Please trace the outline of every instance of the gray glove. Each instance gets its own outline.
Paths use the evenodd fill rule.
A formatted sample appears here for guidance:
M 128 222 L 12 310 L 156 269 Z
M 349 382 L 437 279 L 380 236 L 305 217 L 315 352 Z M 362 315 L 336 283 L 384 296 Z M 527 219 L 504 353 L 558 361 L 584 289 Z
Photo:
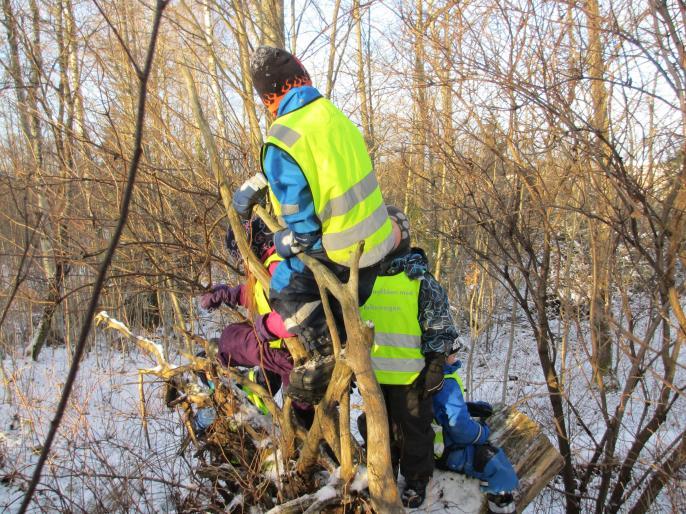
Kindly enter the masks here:
M 238 190 L 233 194 L 232 203 L 234 208 L 242 219 L 250 219 L 253 206 L 260 202 L 267 192 L 268 182 L 264 174 L 259 173 L 244 182 Z
M 289 229 L 283 229 L 283 230 L 276 232 L 273 239 L 277 254 L 284 258 L 288 258 L 301 252 L 302 248 L 296 239 L 294 233 Z

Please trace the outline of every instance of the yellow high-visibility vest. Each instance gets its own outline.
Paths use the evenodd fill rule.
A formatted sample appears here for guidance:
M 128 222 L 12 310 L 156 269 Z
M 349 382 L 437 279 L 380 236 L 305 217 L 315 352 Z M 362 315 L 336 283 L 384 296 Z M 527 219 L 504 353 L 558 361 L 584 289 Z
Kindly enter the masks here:
M 258 315 L 263 315 L 272 312 L 272 309 L 268 301 L 268 296 L 265 291 L 258 279 L 254 284 L 253 291 L 254 302 Z M 269 269 L 269 267 L 272 263 L 283 260 L 277 253 L 274 253 L 265 260 L 263 264 L 265 268 Z M 277 349 L 285 348 L 285 344 L 282 338 L 269 342 L 269 347 Z
M 456 371 L 453 372 L 448 374 L 443 375 L 445 379 L 453 379 L 457 382 L 461 392 L 464 396 L 464 387 L 463 382 L 461 378 Z
M 360 267 L 368 267 L 382 260 L 393 249 L 394 241 L 391 224 L 362 135 L 355 125 L 327 99 L 319 98 L 302 107 L 277 118 L 271 126 L 262 153 L 262 166 L 268 145 L 275 145 L 293 158 L 303 172 L 311 190 L 316 214 L 322 226 L 322 245 L 329 259 L 343 265 L 350 266 L 352 258 L 359 242 L 365 243 L 360 262 Z M 270 187 L 270 196 L 277 216 L 297 213 L 298 205 L 280 205 Z
M 362 319 L 373 322 L 375 329 L 374 341 L 371 351 L 372 364 L 376 378 L 380 384 L 397 385 L 407 385 L 413 383 L 426 363 L 421 352 L 421 329 L 418 319 L 418 298 L 421 281 L 410 279 L 404 272 L 390 276 L 377 276 L 371 296 L 360 309 Z

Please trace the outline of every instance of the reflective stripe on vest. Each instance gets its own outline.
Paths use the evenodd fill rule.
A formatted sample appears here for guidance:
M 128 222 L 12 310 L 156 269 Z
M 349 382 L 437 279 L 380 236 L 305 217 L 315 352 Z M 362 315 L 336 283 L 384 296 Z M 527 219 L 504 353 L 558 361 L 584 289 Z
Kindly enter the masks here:
M 262 154 L 263 167 L 266 149 L 270 144 L 279 147 L 293 158 L 302 170 L 311 190 L 316 214 L 322 226 L 322 244 L 330 260 L 349 267 L 358 242 L 364 241 L 365 245 L 360 261 L 360 267 L 370 266 L 380 261 L 392 249 L 394 242 L 391 225 L 363 138 L 356 126 L 328 100 L 320 98 L 302 107 L 279 117 L 271 126 Z M 286 214 L 270 190 L 270 196 L 277 217 Z
M 444 448 L 444 441 L 442 429 L 442 426 L 433 420 L 431 425 L 435 435 L 433 440 L 434 454 L 435 459 L 438 459 L 442 456 Z
M 259 280 L 256 280 L 253 289 L 253 296 L 256 309 L 259 316 L 272 312 L 272 309 L 268 301 L 268 297 Z M 275 262 L 283 260 L 278 254 L 274 253 L 264 261 L 263 265 L 268 270 L 270 265 Z M 283 339 L 279 339 L 269 342 L 269 347 L 276 349 L 284 348 L 285 346 Z
M 421 281 L 410 279 L 404 272 L 391 276 L 377 276 L 371 296 L 360 309 L 362 319 L 373 322 L 375 329 L 375 338 L 371 351 L 372 366 L 379 384 L 406 385 L 413 382 L 426 363 L 421 352 L 421 328 L 418 321 L 418 298 Z

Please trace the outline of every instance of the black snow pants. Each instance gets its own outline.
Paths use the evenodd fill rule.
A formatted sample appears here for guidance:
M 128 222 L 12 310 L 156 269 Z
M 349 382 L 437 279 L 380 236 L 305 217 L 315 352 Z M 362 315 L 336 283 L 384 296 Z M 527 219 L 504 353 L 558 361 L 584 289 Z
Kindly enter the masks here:
M 391 431 L 391 456 L 397 455 L 401 471 L 407 482 L 428 483 L 433 473 L 434 465 L 434 451 L 433 444 L 435 435 L 431 425 L 433 418 L 433 404 L 431 396 L 421 399 L 417 390 L 411 385 L 405 386 L 381 385 L 389 417 L 389 427 Z
M 394 470 L 399 467 L 407 482 L 427 484 L 433 474 L 434 464 L 434 452 L 433 443 L 435 434 L 431 425 L 433 418 L 433 402 L 431 397 L 419 399 L 418 393 L 412 385 L 405 386 L 380 384 L 383 393 L 388 414 L 391 458 Z M 357 420 L 358 429 L 366 443 L 367 438 L 366 417 L 364 412 Z

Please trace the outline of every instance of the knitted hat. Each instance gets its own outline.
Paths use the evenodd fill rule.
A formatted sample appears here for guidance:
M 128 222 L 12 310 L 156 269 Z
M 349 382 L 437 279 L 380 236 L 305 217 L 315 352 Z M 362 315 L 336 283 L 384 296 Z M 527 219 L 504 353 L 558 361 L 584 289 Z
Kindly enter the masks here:
M 396 207 L 387 205 L 387 211 L 388 215 L 391 220 L 395 237 L 395 241 L 394 248 L 391 253 L 394 255 L 400 255 L 405 253 L 410 250 L 410 235 L 409 230 L 410 226 L 409 221 L 405 213 Z
M 302 64 L 296 57 L 285 50 L 266 46 L 261 46 L 256 49 L 251 58 L 250 65 L 250 71 L 254 87 L 264 103 L 274 115 L 283 96 L 292 88 L 312 84 L 310 76 Z
M 252 250 L 258 258 L 262 259 L 264 255 L 273 245 L 273 234 L 258 216 L 251 221 L 245 221 L 243 225 Z M 242 262 L 242 257 L 233 231 L 230 226 L 227 231 L 225 243 L 230 257 L 234 263 L 238 263 Z

